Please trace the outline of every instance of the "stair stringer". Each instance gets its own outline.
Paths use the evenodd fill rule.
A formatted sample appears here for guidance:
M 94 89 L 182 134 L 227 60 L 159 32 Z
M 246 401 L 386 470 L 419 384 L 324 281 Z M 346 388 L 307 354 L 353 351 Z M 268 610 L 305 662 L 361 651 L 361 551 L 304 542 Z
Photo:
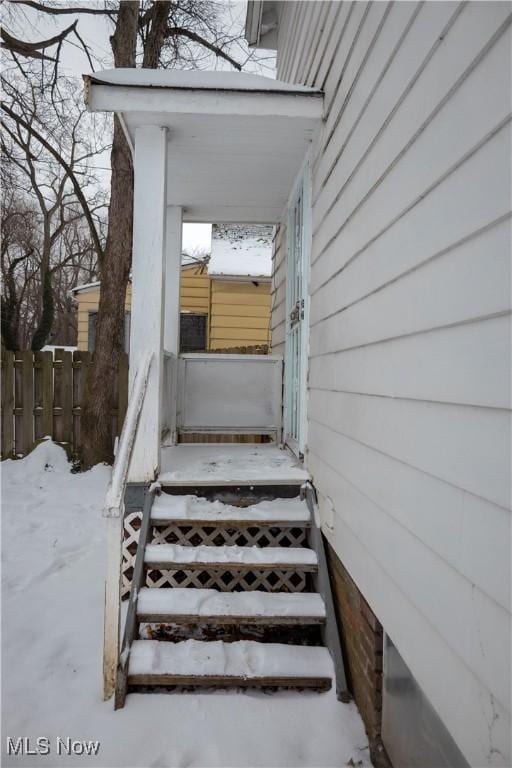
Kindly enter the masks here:
M 326 622 L 322 630 L 322 638 L 332 657 L 335 669 L 336 681 L 336 693 L 339 701 L 348 702 L 351 698 L 347 684 L 343 651 L 341 643 L 340 633 L 337 622 L 324 544 L 320 527 L 316 524 L 319 518 L 318 513 L 316 493 L 314 487 L 310 482 L 306 482 L 301 488 L 301 497 L 305 499 L 311 514 L 311 526 L 307 533 L 307 538 L 309 545 L 316 553 L 318 560 L 318 572 L 312 576 L 315 589 L 323 598 L 326 610 Z
M 145 485 L 143 493 L 143 510 L 135 563 L 124 628 L 120 654 L 116 672 L 116 678 L 114 704 L 116 710 L 124 706 L 128 688 L 128 667 L 131 648 L 138 632 L 137 607 L 138 594 L 144 583 L 145 579 L 144 564 L 144 558 L 145 548 L 149 540 L 151 528 L 151 510 L 154 500 L 155 490 L 153 486 Z

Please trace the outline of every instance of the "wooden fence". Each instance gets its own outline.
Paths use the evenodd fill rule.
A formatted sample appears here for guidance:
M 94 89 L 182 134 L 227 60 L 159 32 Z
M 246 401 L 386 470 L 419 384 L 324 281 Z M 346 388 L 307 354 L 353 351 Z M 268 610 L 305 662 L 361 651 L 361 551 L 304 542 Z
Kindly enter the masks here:
M 57 349 L 53 352 L 34 352 L 28 351 L 10 352 L 2 350 L 1 413 L 1 459 L 24 456 L 30 452 L 38 440 L 47 436 L 68 447 L 72 457 L 80 457 L 81 435 L 80 425 L 84 392 L 92 353 L 79 351 L 71 352 Z M 117 376 L 112 383 L 115 407 L 112 413 L 114 435 L 120 435 L 128 400 L 128 358 L 124 353 L 120 360 Z

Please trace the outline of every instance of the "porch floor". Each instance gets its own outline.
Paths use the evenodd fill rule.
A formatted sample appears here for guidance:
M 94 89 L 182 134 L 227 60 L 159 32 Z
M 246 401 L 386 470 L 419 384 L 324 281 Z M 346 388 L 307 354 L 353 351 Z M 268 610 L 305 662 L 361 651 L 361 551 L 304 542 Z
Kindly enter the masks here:
M 279 485 L 294 484 L 308 480 L 310 476 L 296 457 L 287 448 L 283 449 L 271 444 L 184 444 L 175 446 L 162 448 L 161 471 L 158 480 L 168 486 L 185 486 L 198 484 L 216 486 L 227 486 L 239 483 L 257 485 Z

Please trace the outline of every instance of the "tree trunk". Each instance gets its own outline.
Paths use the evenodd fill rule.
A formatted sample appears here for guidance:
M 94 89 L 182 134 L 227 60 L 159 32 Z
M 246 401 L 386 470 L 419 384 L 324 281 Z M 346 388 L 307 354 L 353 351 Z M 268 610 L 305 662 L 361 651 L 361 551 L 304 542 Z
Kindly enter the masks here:
M 48 266 L 45 264 L 42 271 L 42 305 L 41 318 L 33 335 L 31 343 L 31 351 L 40 351 L 47 341 L 52 329 L 54 318 L 54 311 L 55 307 L 54 300 L 52 282 L 52 274 Z
M 172 4 L 171 0 L 160 0 L 152 6 L 152 17 L 151 26 L 145 42 L 142 64 L 143 68 L 158 68 L 162 47 L 165 41 L 168 19 Z
M 1 332 L 3 343 L 6 349 L 10 351 L 17 351 L 19 348 L 19 311 L 16 298 L 16 287 L 13 275 L 13 268 L 11 267 L 7 273 L 4 289 L 5 291 L 1 299 Z
M 115 394 L 113 384 L 117 372 L 120 355 L 123 349 L 124 333 L 125 298 L 131 265 L 133 213 L 133 167 L 131 153 L 119 120 L 115 116 L 111 162 L 112 172 L 107 239 L 106 246 L 100 269 L 100 296 L 96 328 L 95 351 L 88 378 L 82 422 L 82 466 L 87 469 L 99 462 L 111 463 L 113 459 L 112 413 Z M 139 3 L 132 0 L 121 0 L 115 31 L 111 41 L 116 67 L 135 67 L 135 62 Z

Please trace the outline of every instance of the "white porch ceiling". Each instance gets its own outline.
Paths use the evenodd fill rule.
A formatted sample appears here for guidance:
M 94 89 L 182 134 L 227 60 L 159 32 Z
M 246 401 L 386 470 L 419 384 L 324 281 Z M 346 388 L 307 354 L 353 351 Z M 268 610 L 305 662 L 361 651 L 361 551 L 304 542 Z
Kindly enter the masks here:
M 244 73 L 192 72 L 132 69 L 102 72 L 86 77 L 86 101 L 90 111 L 112 111 L 121 113 L 130 139 L 134 144 L 137 127 L 147 125 L 165 126 L 168 130 L 167 204 L 184 206 L 184 221 L 245 222 L 271 223 L 279 221 L 310 143 L 321 122 L 323 100 L 321 91 Z

